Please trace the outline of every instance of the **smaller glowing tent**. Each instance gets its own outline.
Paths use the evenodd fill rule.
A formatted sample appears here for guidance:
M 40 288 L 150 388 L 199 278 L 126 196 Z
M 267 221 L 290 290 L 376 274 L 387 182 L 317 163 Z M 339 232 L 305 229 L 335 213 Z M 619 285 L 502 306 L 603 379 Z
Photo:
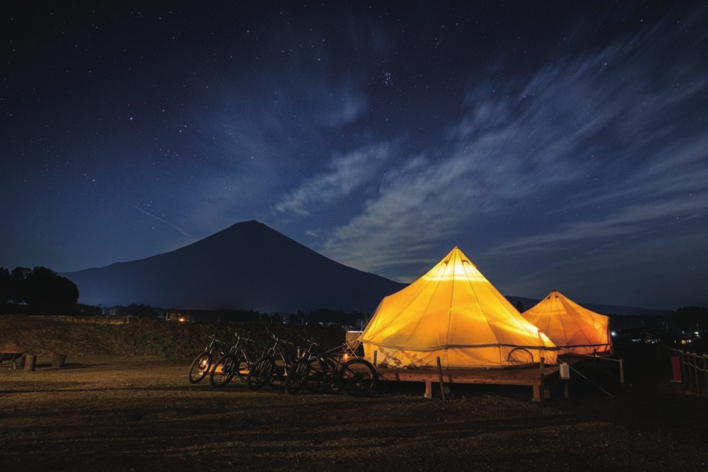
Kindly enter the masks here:
M 516 310 L 475 267 L 459 248 L 455 248 L 427 273 L 400 291 L 384 298 L 359 338 L 363 343 L 366 358 L 394 368 L 417 368 L 436 367 L 438 357 L 443 368 L 498 368 L 538 363 L 543 356 L 545 364 L 557 363 L 557 349 L 547 336 L 526 320 Z
M 549 295 L 536 305 L 523 313 L 522 316 L 541 330 L 560 348 L 559 355 L 582 355 L 605 354 L 611 353 L 612 347 L 609 329 L 609 317 L 596 313 L 581 306 L 566 297 L 554 289 Z

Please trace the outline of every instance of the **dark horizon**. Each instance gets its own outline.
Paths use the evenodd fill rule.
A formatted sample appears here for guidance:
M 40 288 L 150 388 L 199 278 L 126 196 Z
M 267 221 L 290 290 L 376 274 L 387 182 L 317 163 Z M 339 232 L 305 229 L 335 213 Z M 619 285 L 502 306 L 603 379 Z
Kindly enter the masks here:
M 276 260 L 282 264 L 293 252 L 304 251 L 285 265 L 296 267 L 293 275 L 276 286 L 266 287 L 273 282 L 266 277 L 255 277 L 254 288 L 259 291 L 268 293 L 267 298 L 277 299 L 282 292 L 303 291 L 301 284 L 306 277 L 319 278 L 319 274 L 314 276 L 322 268 L 321 263 L 325 261 L 345 271 L 335 272 L 343 277 L 341 286 L 347 291 L 361 283 L 353 280 L 351 276 L 365 275 L 357 270 L 328 259 L 258 221 L 253 220 L 239 223 L 186 247 L 140 260 L 62 274 L 72 280 L 83 280 L 95 293 L 96 277 L 108 278 L 119 292 L 126 282 L 142 275 L 152 275 L 137 285 L 155 284 L 155 279 L 163 279 L 171 274 L 192 274 L 196 268 L 187 261 L 196 261 L 194 255 L 199 254 L 200 263 L 207 265 L 192 275 L 202 280 L 190 284 L 214 285 L 214 279 L 220 280 L 218 285 L 230 284 L 239 285 L 234 280 L 234 271 L 253 273 L 253 264 L 260 263 L 272 266 Z M 371 313 L 383 297 L 401 289 L 405 286 L 373 274 L 365 274 L 374 278 L 371 287 L 379 296 L 367 297 L 367 307 L 345 308 L 346 301 L 341 305 L 336 305 L 337 299 L 319 294 L 321 300 L 329 300 L 330 306 L 312 303 L 307 311 L 314 309 L 344 309 Z M 586 308 L 605 314 L 668 314 L 668 311 L 645 307 L 612 306 L 595 299 L 594 303 L 581 302 Z M 217 307 L 219 298 L 225 295 L 217 291 L 202 300 L 200 306 L 160 306 L 167 309 L 217 309 L 221 308 L 262 311 L 262 307 L 232 305 Z M 519 301 L 528 309 L 541 300 L 504 294 L 514 306 Z M 163 291 L 170 286 L 168 292 L 175 292 L 174 286 L 168 281 L 157 290 Z M 254 252 L 261 254 L 256 262 L 249 255 Z M 222 267 L 223 260 L 230 260 L 231 267 Z M 124 298 L 118 305 L 127 305 L 131 298 Z M 114 288 L 104 281 L 100 284 L 105 289 Z M 140 296 L 161 296 L 157 294 L 144 293 Z M 289 313 L 303 310 L 290 308 Z M 273 258 L 270 252 L 280 254 Z M 184 286 L 179 292 L 190 289 Z M 166 262 L 171 268 L 163 268 Z M 160 307 L 154 303 L 147 306 Z M 240 250 L 229 250 L 241 246 Z M 94 305 L 99 300 L 91 300 Z M 264 313 L 273 312 L 266 309 Z

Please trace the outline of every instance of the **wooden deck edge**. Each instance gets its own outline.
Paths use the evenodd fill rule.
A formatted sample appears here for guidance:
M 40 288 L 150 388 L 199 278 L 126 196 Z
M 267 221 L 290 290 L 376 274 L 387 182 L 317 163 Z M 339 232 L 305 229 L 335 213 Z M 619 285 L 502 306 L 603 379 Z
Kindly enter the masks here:
M 425 382 L 425 398 L 432 398 L 432 384 L 440 382 L 441 375 L 443 384 L 475 384 L 532 386 L 533 392 L 533 402 L 542 402 L 546 395 L 545 388 L 545 379 L 559 371 L 559 366 L 545 366 L 542 374 L 539 368 L 519 369 L 485 370 L 443 370 L 442 373 L 432 370 L 377 369 L 378 379 L 386 381 L 402 381 Z

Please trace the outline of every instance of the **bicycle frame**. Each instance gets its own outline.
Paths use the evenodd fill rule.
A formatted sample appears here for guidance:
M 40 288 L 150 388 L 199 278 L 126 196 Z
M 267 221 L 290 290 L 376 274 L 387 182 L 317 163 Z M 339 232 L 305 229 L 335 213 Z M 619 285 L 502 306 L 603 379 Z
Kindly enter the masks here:
M 226 344 L 218 340 L 215 336 L 211 336 L 209 344 L 205 347 L 204 351 L 197 356 L 193 361 L 188 372 L 188 378 L 189 382 L 194 384 L 199 382 L 211 372 L 211 368 L 214 362 L 214 357 L 221 358 L 228 350 Z

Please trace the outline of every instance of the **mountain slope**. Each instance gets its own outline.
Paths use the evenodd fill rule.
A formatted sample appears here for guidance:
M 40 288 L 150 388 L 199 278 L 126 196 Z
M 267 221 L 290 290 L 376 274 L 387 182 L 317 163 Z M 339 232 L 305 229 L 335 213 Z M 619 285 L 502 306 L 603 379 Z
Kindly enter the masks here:
M 342 265 L 319 254 L 257 221 L 239 223 L 197 242 L 174 251 L 135 261 L 62 274 L 78 285 L 81 303 L 108 306 L 135 303 L 167 308 L 200 309 L 230 308 L 251 309 L 263 312 L 287 312 L 308 311 L 319 308 L 372 312 L 383 297 L 401 289 L 405 285 Z

